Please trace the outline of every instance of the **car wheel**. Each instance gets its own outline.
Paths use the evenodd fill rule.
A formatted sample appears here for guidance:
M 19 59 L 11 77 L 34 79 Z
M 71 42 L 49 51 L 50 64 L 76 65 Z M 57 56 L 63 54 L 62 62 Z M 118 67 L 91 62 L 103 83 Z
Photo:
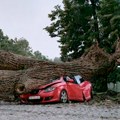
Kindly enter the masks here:
M 60 102 L 64 103 L 68 102 L 68 96 L 66 90 L 62 90 L 60 94 Z

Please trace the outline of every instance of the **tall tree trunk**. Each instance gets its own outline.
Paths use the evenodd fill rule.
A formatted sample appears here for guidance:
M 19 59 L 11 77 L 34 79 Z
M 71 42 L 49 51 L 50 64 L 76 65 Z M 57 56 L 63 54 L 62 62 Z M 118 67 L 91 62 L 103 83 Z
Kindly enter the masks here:
M 95 0 L 90 0 L 92 5 L 92 12 L 93 10 L 92 14 L 93 12 L 94 25 L 94 30 L 96 34 L 95 37 L 97 39 L 98 43 L 100 43 L 99 32 L 98 23 L 96 11 L 96 4 Z

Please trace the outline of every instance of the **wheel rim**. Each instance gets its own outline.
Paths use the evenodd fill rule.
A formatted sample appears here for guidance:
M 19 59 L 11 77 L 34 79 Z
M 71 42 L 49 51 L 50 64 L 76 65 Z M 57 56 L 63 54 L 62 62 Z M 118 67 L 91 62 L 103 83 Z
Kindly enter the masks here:
M 61 102 L 66 103 L 68 99 L 67 94 L 67 93 L 64 89 L 61 93 L 61 94 L 60 98 Z

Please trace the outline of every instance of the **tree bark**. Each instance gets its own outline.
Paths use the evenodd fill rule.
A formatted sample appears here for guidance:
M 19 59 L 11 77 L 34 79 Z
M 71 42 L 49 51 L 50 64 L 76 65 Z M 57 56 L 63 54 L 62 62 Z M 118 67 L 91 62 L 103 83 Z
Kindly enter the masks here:
M 79 59 L 70 62 L 62 63 L 56 64 L 58 63 L 50 62 L 40 61 L 20 56 L 14 54 L 9 52 L 0 51 L 0 98 L 4 97 L 8 99 L 12 98 L 10 96 L 18 94 L 26 93 L 31 91 L 31 89 L 35 88 L 41 85 L 44 85 L 50 82 L 50 79 L 54 79 L 55 77 L 59 77 L 65 75 L 77 75 L 79 74 L 83 76 L 83 78 L 91 81 L 94 76 L 100 77 L 98 76 L 107 76 L 107 74 L 114 69 L 116 65 L 116 61 L 120 56 L 120 43 L 118 40 L 116 47 L 116 51 L 115 53 L 111 55 L 105 52 L 104 51 L 103 49 L 99 48 L 98 43 L 96 43 L 89 48 Z

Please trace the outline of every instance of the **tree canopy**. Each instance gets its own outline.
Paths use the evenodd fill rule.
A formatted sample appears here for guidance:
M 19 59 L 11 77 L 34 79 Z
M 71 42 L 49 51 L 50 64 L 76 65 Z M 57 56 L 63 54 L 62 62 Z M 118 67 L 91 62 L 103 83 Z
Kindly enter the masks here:
M 120 24 L 119 20 L 120 10 L 120 4 L 118 0 L 100 0 L 102 1 L 96 0 L 63 0 L 63 9 L 62 7 L 58 5 L 54 7 L 54 10 L 47 16 L 50 18 L 51 22 L 50 26 L 47 26 L 45 29 L 49 34 L 52 37 L 59 37 L 58 43 L 59 42 L 60 43 L 61 55 L 62 60 L 65 61 L 70 57 L 74 59 L 80 57 L 88 47 L 90 47 L 97 40 L 100 45 L 100 46 L 104 48 L 110 53 L 114 51 L 113 48 L 113 44 L 119 36 L 119 29 Z
M 113 46 L 116 40 L 120 38 L 120 2 L 117 0 L 102 0 L 100 3 L 100 8 L 102 8 L 98 11 L 99 25 L 100 33 L 101 45 L 100 43 L 101 47 L 105 48 L 107 52 L 111 53 L 114 52 L 114 46 Z
M 12 39 L 11 40 L 8 36 L 4 35 L 3 31 L 0 29 L 0 50 L 4 50 L 6 51 L 13 52 L 13 53 L 25 56 L 33 58 L 40 60 L 48 60 L 48 59 L 46 56 L 42 55 L 43 54 L 39 52 L 41 51 L 37 51 L 33 52 L 32 48 L 29 46 L 29 42 L 24 38 L 16 39 L 18 38 Z
M 51 37 L 56 37 L 56 36 L 60 38 L 58 42 L 60 42 L 61 54 L 62 60 L 66 60 L 68 56 L 71 56 L 73 58 L 78 58 L 76 57 L 82 55 L 83 51 L 84 51 L 84 47 L 92 45 L 90 40 L 84 44 L 86 44 L 86 46 L 83 45 L 84 40 L 85 39 L 87 39 L 90 33 L 90 25 L 88 21 L 90 21 L 91 16 L 92 12 L 92 10 L 90 6 L 86 0 L 86 2 L 83 0 L 84 1 L 72 0 L 63 0 L 64 7 L 63 9 L 59 6 L 55 6 L 55 11 L 54 9 L 50 15 L 49 13 L 49 18 L 53 21 L 50 26 L 48 26 L 45 28 L 49 33 Z

